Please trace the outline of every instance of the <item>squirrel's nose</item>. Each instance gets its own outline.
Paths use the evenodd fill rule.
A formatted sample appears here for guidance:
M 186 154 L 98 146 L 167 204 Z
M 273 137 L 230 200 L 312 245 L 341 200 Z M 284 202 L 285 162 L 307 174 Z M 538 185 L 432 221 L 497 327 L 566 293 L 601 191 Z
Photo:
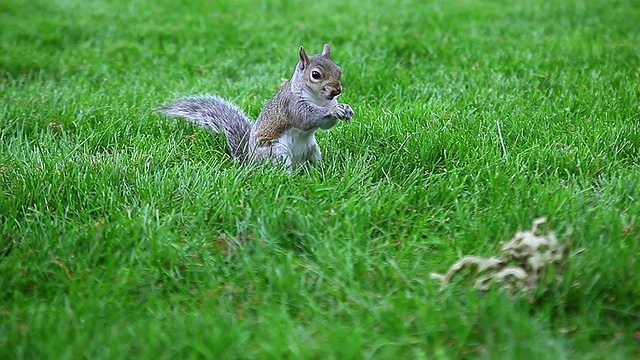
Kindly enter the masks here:
M 338 86 L 332 87 L 330 89 L 330 95 L 332 98 L 337 96 L 341 94 L 342 90 L 342 89 L 341 85 L 336 85 Z

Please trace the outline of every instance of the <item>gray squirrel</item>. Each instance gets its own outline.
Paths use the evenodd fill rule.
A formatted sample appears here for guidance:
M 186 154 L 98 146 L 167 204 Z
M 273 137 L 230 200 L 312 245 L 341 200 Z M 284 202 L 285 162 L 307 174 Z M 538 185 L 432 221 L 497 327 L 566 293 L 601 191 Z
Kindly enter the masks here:
M 315 139 L 315 133 L 318 129 L 329 130 L 340 120 L 350 120 L 355 113 L 348 104 L 338 104 L 337 97 L 342 93 L 341 68 L 330 59 L 330 47 L 325 43 L 321 54 L 308 56 L 303 46 L 299 51 L 299 61 L 292 76 L 264 106 L 254 124 L 239 107 L 215 95 L 207 95 L 187 97 L 175 103 L 162 106 L 159 111 L 169 116 L 182 117 L 202 127 L 213 130 L 217 134 L 224 133 L 232 156 L 243 162 L 247 160 L 258 163 L 270 162 L 276 164 L 282 164 L 289 169 L 305 163 L 318 164 L 321 160 L 321 151 Z

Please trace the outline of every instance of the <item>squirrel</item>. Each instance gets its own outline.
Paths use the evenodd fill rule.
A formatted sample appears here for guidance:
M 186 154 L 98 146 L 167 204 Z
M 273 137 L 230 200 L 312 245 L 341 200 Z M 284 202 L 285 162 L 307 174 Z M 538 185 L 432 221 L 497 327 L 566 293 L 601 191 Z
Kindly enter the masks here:
M 321 54 L 309 56 L 301 45 L 299 52 L 299 59 L 292 76 L 264 106 L 254 124 L 240 108 L 216 95 L 191 96 L 172 104 L 161 106 L 160 111 L 169 116 L 182 117 L 202 127 L 210 129 L 217 134 L 224 133 L 232 156 L 241 162 L 250 161 L 257 163 L 270 162 L 274 164 L 283 164 L 288 170 L 305 163 L 317 164 L 321 162 L 321 151 L 315 139 L 315 133 L 318 129 L 329 130 L 340 120 L 349 121 L 355 113 L 349 104 L 339 104 L 337 98 L 342 93 L 341 68 L 330 59 L 330 47 L 325 43 Z

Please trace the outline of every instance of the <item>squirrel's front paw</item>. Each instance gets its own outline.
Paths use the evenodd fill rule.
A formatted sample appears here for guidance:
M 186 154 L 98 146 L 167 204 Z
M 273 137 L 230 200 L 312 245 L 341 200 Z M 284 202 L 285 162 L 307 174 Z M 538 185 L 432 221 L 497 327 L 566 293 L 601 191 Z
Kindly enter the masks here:
M 333 116 L 339 119 L 344 120 L 349 120 L 353 117 L 354 113 L 353 109 L 347 104 L 337 104 L 331 109 L 332 113 Z

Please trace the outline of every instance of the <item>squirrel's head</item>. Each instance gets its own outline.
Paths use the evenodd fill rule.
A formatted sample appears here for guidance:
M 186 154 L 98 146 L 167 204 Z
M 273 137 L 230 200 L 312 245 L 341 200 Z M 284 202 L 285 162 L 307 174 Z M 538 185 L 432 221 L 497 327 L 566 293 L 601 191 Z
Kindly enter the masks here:
M 301 77 L 307 89 L 313 97 L 323 102 L 332 100 L 342 93 L 341 76 L 341 68 L 330 59 L 330 47 L 325 43 L 321 54 L 308 56 L 303 46 L 300 47 L 300 60 L 297 66 L 296 71 L 297 75 Z

